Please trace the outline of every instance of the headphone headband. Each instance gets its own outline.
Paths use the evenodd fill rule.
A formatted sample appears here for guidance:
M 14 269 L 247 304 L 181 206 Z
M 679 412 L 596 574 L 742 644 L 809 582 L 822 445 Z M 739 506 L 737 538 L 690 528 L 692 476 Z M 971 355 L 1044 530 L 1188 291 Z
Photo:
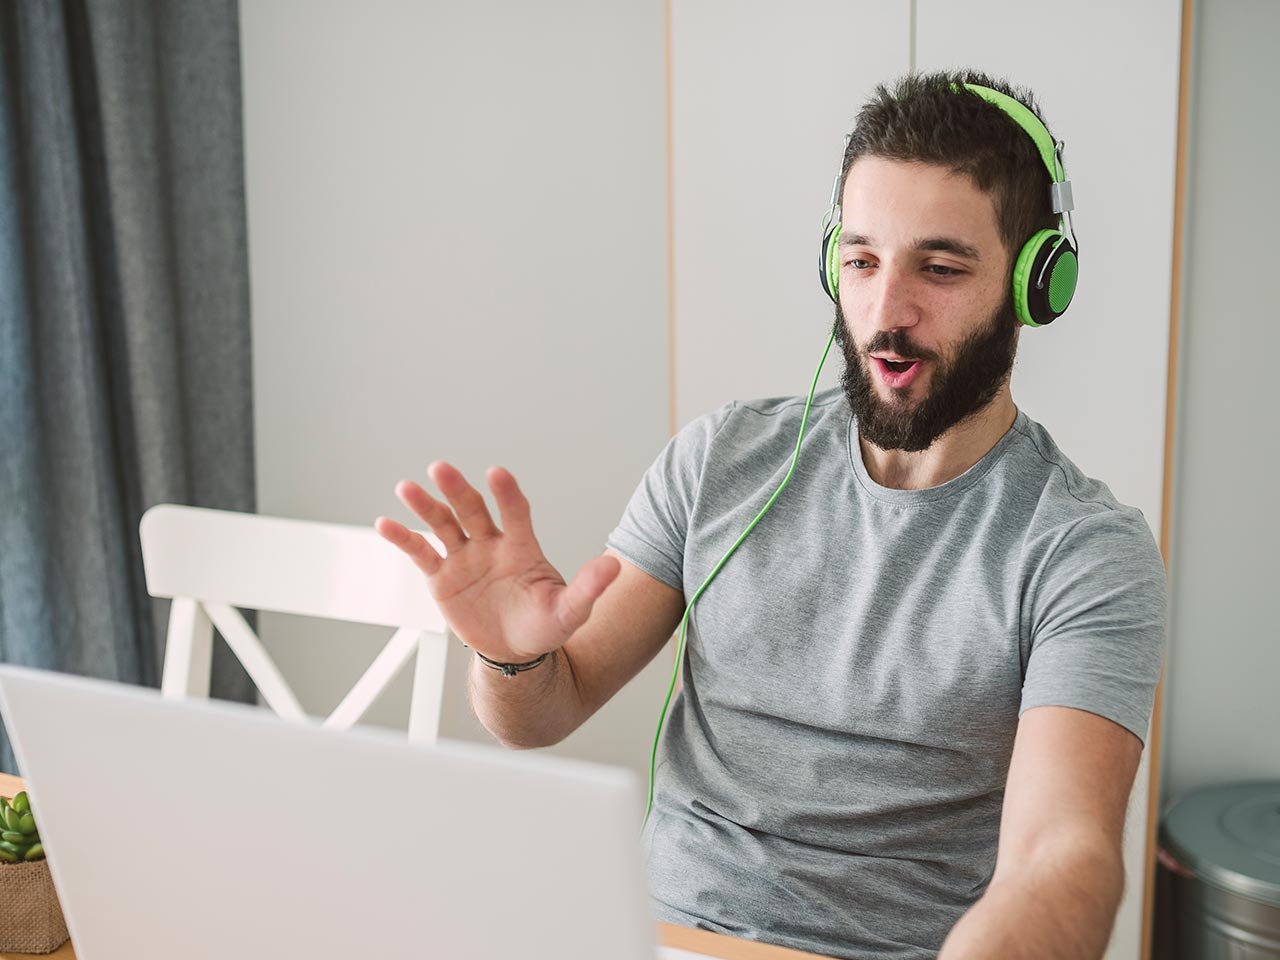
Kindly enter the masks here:
M 999 108 L 1018 124 L 1033 139 L 1052 181 L 1057 182 L 1062 181 L 1057 145 L 1044 124 L 1037 115 L 1019 101 L 996 90 L 975 84 L 964 84 L 963 87 L 975 93 Z

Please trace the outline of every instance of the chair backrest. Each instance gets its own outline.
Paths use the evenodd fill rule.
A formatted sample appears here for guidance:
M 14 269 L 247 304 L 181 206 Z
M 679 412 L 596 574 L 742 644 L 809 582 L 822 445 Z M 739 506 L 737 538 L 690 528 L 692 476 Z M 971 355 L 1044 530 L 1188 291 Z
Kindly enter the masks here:
M 306 721 L 306 714 L 269 654 L 237 608 L 244 608 L 336 619 L 398 628 L 390 640 L 323 725 L 346 729 L 360 720 L 383 690 L 416 654 L 408 733 L 412 741 L 431 743 L 437 738 L 447 651 L 447 626 L 415 566 L 370 528 L 165 504 L 150 508 L 141 519 L 140 534 L 148 592 L 155 597 L 172 598 L 161 690 L 166 698 L 208 697 L 212 659 L 212 631 L 215 625 L 272 709 L 287 720 Z M 436 538 L 425 534 L 443 551 Z

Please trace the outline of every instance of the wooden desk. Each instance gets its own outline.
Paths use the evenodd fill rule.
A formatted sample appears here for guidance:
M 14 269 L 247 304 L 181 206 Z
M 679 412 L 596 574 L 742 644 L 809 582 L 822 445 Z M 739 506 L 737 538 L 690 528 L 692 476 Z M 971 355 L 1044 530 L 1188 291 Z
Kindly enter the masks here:
M 726 960 L 824 960 L 818 955 L 791 950 L 786 948 L 728 937 L 706 931 L 696 930 L 663 923 L 659 925 L 659 942 L 663 945 Z M 23 789 L 22 780 L 0 772 L 0 795 L 11 798 Z M 53 953 L 44 956 L 52 960 L 76 960 L 72 945 L 69 941 Z M 31 960 L 35 955 L 0 952 L 0 960 Z

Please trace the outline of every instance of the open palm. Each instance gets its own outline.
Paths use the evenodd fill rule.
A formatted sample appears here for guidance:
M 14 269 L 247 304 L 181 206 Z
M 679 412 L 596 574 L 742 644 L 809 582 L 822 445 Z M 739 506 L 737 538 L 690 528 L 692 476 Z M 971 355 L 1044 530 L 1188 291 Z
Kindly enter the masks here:
M 443 557 L 425 537 L 386 517 L 376 518 L 375 530 L 404 553 L 424 572 L 430 591 L 452 631 L 468 646 L 499 662 L 524 662 L 561 647 L 587 619 L 595 601 L 618 574 L 621 566 L 614 557 L 600 556 L 586 563 L 569 584 L 545 557 L 533 532 L 528 502 L 510 472 L 493 466 L 486 476 L 501 513 L 502 530 L 494 523 L 482 496 L 451 464 L 435 462 L 426 471 L 448 502 L 440 502 L 413 481 L 401 481 L 394 490 L 400 501 L 427 524 L 446 549 Z

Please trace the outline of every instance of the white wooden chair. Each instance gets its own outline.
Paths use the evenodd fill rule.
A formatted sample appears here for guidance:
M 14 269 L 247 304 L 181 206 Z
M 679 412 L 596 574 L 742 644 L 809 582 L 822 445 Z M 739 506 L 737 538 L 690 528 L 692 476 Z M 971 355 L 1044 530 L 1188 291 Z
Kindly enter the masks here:
M 237 608 L 248 608 L 396 627 L 393 637 L 322 725 L 345 730 L 358 722 L 389 683 L 417 653 L 407 735 L 412 741 L 431 744 L 437 739 L 447 651 L 447 627 L 416 567 L 371 528 L 296 520 L 167 504 L 151 507 L 141 519 L 140 533 L 148 593 L 171 600 L 161 691 L 168 698 L 208 697 L 212 662 L 212 628 L 216 626 L 270 707 L 287 721 L 308 722 L 306 714 L 273 660 Z

